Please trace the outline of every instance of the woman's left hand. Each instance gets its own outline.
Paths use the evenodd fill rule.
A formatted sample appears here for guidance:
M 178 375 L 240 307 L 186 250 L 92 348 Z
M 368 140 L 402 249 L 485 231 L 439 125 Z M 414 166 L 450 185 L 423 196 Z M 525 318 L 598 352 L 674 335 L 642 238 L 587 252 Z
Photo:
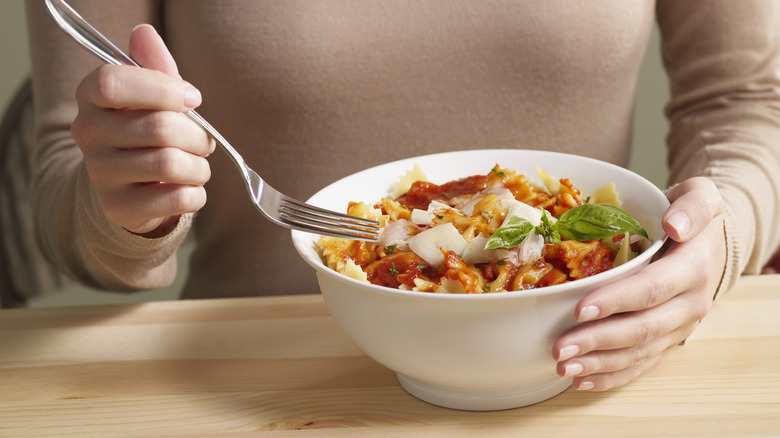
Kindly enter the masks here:
M 575 316 L 578 322 L 584 323 L 563 335 L 553 346 L 553 357 L 558 361 L 557 371 L 560 376 L 574 377 L 573 387 L 580 390 L 604 391 L 630 382 L 657 362 L 664 352 L 682 342 L 693 333 L 699 322 L 711 309 L 713 297 L 723 273 L 726 259 L 726 248 L 722 213 L 723 201 L 714 184 L 706 178 L 696 177 L 685 181 L 669 190 L 667 194 L 672 203 L 662 219 L 663 228 L 673 241 L 664 255 L 632 276 L 595 290 L 582 299 L 575 308 Z

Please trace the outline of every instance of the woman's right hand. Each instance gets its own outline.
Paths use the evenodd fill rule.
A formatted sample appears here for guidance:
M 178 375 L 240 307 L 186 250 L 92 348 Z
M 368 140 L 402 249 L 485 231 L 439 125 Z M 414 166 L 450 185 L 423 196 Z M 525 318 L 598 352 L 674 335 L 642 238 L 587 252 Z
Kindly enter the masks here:
M 82 80 L 76 94 L 79 111 L 72 125 L 72 134 L 84 157 L 86 167 L 106 215 L 111 221 L 133 233 L 149 237 L 159 237 L 170 231 L 182 214 L 199 210 L 206 203 L 205 183 L 210 179 L 210 168 L 206 158 L 216 146 L 206 133 L 183 113 L 200 105 L 201 97 L 197 89 L 180 78 L 176 64 L 160 36 L 150 25 L 135 27 L 130 38 L 130 56 L 142 67 L 103 65 Z

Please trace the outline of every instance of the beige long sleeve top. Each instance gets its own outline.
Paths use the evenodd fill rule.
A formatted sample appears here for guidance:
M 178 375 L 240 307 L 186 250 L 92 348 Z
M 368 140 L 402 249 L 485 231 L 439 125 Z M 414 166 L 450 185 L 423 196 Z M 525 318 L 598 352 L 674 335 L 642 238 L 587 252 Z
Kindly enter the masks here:
M 201 90 L 205 100 L 199 110 L 274 188 L 303 200 L 330 182 L 367 167 L 420 154 L 472 148 L 517 148 L 562 151 L 627 165 L 638 69 L 655 19 L 661 28 L 664 60 L 671 82 L 669 157 L 672 184 L 699 174 L 713 179 L 725 199 L 728 258 L 722 289 L 728 288 L 740 273 L 757 273 L 780 242 L 780 4 L 774 0 L 663 0 L 429 1 L 371 1 L 355 0 L 295 1 L 223 0 L 99 1 L 73 0 L 71 5 L 124 49 L 133 26 L 151 22 L 162 34 L 177 61 L 182 76 Z M 248 200 L 240 176 L 223 152 L 209 157 L 212 173 L 207 204 L 198 214 L 184 216 L 175 230 L 161 239 L 147 239 L 127 232 L 106 220 L 68 128 L 78 110 L 73 96 L 79 80 L 100 64 L 53 25 L 35 0 L 28 5 L 36 106 L 38 167 L 33 199 L 42 249 L 55 264 L 87 284 L 111 290 L 136 290 L 165 286 L 176 276 L 175 252 L 188 233 L 194 233 L 197 244 L 183 298 L 316 292 L 316 277 L 294 252 L 288 232 L 263 219 Z

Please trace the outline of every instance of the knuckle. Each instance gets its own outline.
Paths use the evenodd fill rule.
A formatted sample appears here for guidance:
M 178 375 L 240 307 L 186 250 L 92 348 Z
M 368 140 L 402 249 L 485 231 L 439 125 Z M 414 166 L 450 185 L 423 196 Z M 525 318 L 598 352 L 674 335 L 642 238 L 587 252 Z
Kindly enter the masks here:
M 702 177 L 695 177 L 696 184 L 694 190 L 701 195 L 693 197 L 692 201 L 694 209 L 693 211 L 699 211 L 706 212 L 709 217 L 708 218 L 714 217 L 722 213 L 724 206 L 724 201 L 715 183 L 708 178 Z
M 642 309 L 652 308 L 667 300 L 667 292 L 671 286 L 669 283 L 669 276 L 665 276 L 651 275 L 645 272 L 640 272 L 640 274 L 643 278 L 640 279 L 641 284 L 646 284 L 643 300 L 641 300 L 642 304 Z
M 182 187 L 181 189 L 177 190 L 176 195 L 172 197 L 170 207 L 172 211 L 179 214 L 188 212 L 197 211 L 205 205 L 205 190 L 201 187 Z
M 638 370 L 643 368 L 652 354 L 647 348 L 637 346 L 632 348 L 630 354 L 631 356 L 629 369 L 634 369 Z
M 161 180 L 168 182 L 175 181 L 180 177 L 179 153 L 178 149 L 170 147 L 162 147 L 157 152 L 156 162 L 157 172 Z
M 155 146 L 168 147 L 175 146 L 178 129 L 174 118 L 174 114 L 167 112 L 152 112 L 146 119 L 146 123 L 145 130 Z
M 646 349 L 642 348 L 647 345 L 656 338 L 659 332 L 659 323 L 653 319 L 646 319 L 639 322 L 637 326 L 637 332 L 633 342 L 634 355 L 641 358 L 641 353 Z
M 95 92 L 97 93 L 97 97 L 109 104 L 118 102 L 121 90 L 121 81 L 118 73 L 118 69 L 111 66 L 102 66 L 95 71 Z
M 81 112 L 74 119 L 71 124 L 71 135 L 78 146 L 83 149 L 89 142 L 90 133 L 93 132 L 93 124 Z
M 198 158 L 197 160 L 201 165 L 201 170 L 200 174 L 201 176 L 199 182 L 201 184 L 206 184 L 211 178 L 211 171 L 210 166 L 208 162 L 205 158 Z

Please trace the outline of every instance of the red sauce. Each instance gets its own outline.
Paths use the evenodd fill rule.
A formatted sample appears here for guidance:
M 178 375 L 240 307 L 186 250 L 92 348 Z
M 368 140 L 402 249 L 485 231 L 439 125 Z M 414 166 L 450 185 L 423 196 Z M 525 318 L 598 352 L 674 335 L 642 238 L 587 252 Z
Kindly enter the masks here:
M 421 278 L 431 281 L 438 281 L 438 276 L 434 267 L 428 266 L 425 261 L 415 254 L 411 252 L 399 252 L 387 256 L 371 264 L 365 268 L 369 282 L 373 284 L 394 288 L 398 288 L 402 283 L 410 288 L 414 286 L 414 278 Z
M 413 183 L 409 191 L 396 200 L 409 209 L 419 209 L 426 210 L 431 201 L 436 200 L 443 202 L 456 197 L 464 195 L 475 194 L 487 188 L 487 177 L 483 175 L 477 175 L 449 182 L 442 185 L 437 185 L 433 183 L 420 181 Z
M 610 270 L 614 267 L 614 255 L 611 249 L 604 244 L 600 243 L 597 249 L 587 254 L 580 267 L 580 271 L 583 277 L 586 277 Z

